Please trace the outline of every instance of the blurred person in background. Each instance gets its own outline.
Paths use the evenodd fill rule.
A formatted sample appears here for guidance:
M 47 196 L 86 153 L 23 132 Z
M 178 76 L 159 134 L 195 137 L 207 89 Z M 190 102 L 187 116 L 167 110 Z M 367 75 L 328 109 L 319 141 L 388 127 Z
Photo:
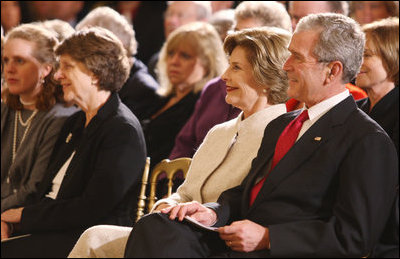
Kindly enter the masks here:
M 212 16 L 211 16 L 208 22 L 213 25 L 219 34 L 222 42 L 224 42 L 225 39 L 229 31 L 233 30 L 234 24 L 235 24 L 235 20 L 234 16 L 235 12 L 234 9 L 226 9 L 215 12 Z
M 196 21 L 207 21 L 211 16 L 212 12 L 211 5 L 210 1 L 169 1 L 167 9 L 164 15 L 164 27 L 165 39 L 167 39 L 170 33 L 172 33 L 176 29 L 185 24 Z M 158 81 L 159 81 L 156 69 L 156 65 L 158 61 L 160 52 L 156 52 L 150 59 L 148 63 L 148 68 L 151 75 Z
M 76 29 L 79 30 L 87 27 L 98 26 L 109 30 L 119 38 L 123 44 L 129 60 L 130 68 L 130 73 L 128 79 L 121 88 L 118 93 L 122 101 L 135 115 L 140 120 L 144 119 L 144 115 L 155 105 L 159 98 L 156 92 L 159 86 L 155 79 L 149 74 L 146 66 L 139 59 L 135 58 L 137 51 L 137 42 L 135 38 L 135 32 L 132 27 L 125 18 L 116 11 L 108 7 L 104 6 L 102 7 L 98 7 L 89 12 L 87 16 L 85 16 L 81 22 L 77 24 Z
M 5 32 L 6 33 L 12 28 L 20 24 L 22 19 L 21 8 L 19 1 L 1 1 L 1 25 Z
M 30 1 L 25 3 L 24 3 L 29 14 L 29 22 L 36 21 L 42 21 L 55 19 L 59 19 L 68 22 L 73 28 L 77 24 L 84 14 L 84 1 Z
M 4 81 L 3 72 L 3 58 L 2 60 L 3 53 L 4 37 L 4 33 L 2 25 L 1 28 L 1 97 L 0 101 L 2 102 L 3 85 Z
M 55 34 L 57 38 L 60 43 L 65 39 L 72 35 L 75 31 L 75 30 L 68 22 L 57 19 L 52 19 L 54 20 L 46 20 L 42 22 L 39 22 L 43 27 L 55 33 Z
M 219 11 L 223 10 L 230 9 L 234 8 L 235 2 L 236 1 L 210 1 L 211 3 L 212 14 L 213 14 Z
M 298 23 L 301 18 L 310 14 L 323 13 L 329 12 L 342 14 L 347 16 L 349 12 L 349 6 L 347 1 L 288 1 L 288 11 L 291 17 L 292 26 L 292 30 L 294 31 Z
M 160 50 L 166 38 L 165 37 L 163 24 L 164 22 L 163 15 L 167 9 L 168 1 L 111 1 L 110 7 L 112 7 L 127 18 L 132 25 L 135 32 L 135 36 L 138 43 L 138 52 L 136 57 L 141 60 L 144 64 L 148 64 L 151 56 Z
M 362 29 L 366 35 L 366 41 L 363 62 L 360 71 L 356 79 L 356 84 L 367 92 L 368 98 L 360 100 L 358 102 L 359 107 L 383 127 L 394 143 L 399 152 L 399 18 L 393 17 L 363 25 Z
M 235 30 L 242 30 L 247 28 L 251 28 L 264 26 L 268 26 L 282 28 L 292 32 L 291 27 L 290 17 L 287 11 L 283 5 L 275 1 L 244 1 L 235 8 L 235 19 L 236 21 Z
M 373 22 L 382 19 L 390 17 L 399 17 L 399 1 L 350 1 L 350 12 L 349 16 L 357 21 L 361 25 Z

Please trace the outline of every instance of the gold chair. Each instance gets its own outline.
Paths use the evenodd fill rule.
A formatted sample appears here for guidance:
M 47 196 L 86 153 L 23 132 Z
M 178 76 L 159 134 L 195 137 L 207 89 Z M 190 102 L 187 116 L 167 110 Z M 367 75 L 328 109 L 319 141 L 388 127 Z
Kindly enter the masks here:
M 149 172 L 150 164 L 150 157 L 147 157 L 146 160 L 145 167 L 143 173 L 141 187 L 140 193 L 138 197 L 137 213 L 136 222 L 144 215 L 144 213 L 146 202 L 146 188 L 148 181 Z
M 187 172 L 189 168 L 192 158 L 178 158 L 173 160 L 165 159 L 158 163 L 153 169 L 151 173 L 150 184 L 150 191 L 148 205 L 148 211 L 152 211 L 151 210 L 157 198 L 156 195 L 157 178 L 161 173 L 165 173 L 168 180 L 168 191 L 167 195 L 168 197 L 172 194 L 173 180 L 174 176 L 179 172 L 183 172 L 183 177 L 186 178 Z

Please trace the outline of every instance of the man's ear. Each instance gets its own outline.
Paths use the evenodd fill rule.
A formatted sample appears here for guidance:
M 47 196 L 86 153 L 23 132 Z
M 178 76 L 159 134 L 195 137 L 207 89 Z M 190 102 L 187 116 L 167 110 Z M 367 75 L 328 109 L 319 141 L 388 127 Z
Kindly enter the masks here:
M 327 69 L 325 82 L 328 83 L 329 83 L 339 78 L 343 73 L 343 66 L 341 62 L 339 61 L 332 61 L 327 65 Z

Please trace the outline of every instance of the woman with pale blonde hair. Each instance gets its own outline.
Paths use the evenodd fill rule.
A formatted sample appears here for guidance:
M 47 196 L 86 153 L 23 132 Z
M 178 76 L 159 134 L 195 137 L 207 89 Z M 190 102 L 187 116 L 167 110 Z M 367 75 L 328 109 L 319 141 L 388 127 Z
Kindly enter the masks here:
M 222 74 L 227 65 L 226 57 L 224 53 L 219 35 L 212 25 L 204 22 L 195 22 L 181 26 L 170 34 L 160 53 L 160 57 L 157 66 L 160 85 L 158 91 L 161 96 L 158 103 L 154 104 L 153 108 L 148 111 L 146 118 L 141 121 L 145 133 L 148 155 L 152 160 L 152 165 L 155 165 L 163 159 L 167 158 L 174 145 L 175 138 L 181 128 L 186 122 L 194 110 L 194 106 L 199 96 L 202 89 L 207 81 Z
M 162 96 L 167 96 L 175 92 L 183 90 L 183 88 L 191 88 L 195 94 L 196 93 L 200 92 L 206 82 L 215 77 L 220 75 L 226 67 L 226 59 L 222 49 L 222 45 L 215 36 L 216 30 L 210 24 L 203 22 L 194 22 L 187 25 L 185 25 L 173 32 L 167 40 L 160 52 L 160 58 L 157 64 L 158 77 L 161 85 L 159 92 Z M 188 50 L 192 47 L 193 55 L 195 54 L 204 70 L 203 75 L 199 80 L 194 80 L 186 82 L 182 84 L 174 85 L 174 80 L 168 76 L 171 68 L 168 67 L 168 59 L 171 53 L 184 48 Z

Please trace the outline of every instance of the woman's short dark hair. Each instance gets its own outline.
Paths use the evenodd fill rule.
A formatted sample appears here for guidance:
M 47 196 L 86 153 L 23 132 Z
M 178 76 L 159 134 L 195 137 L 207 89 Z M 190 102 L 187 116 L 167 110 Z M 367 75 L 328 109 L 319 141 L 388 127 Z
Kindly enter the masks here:
M 126 51 L 121 42 L 113 33 L 106 29 L 99 27 L 92 27 L 78 31 L 63 41 L 61 45 L 56 50 L 56 54 L 60 56 L 64 54 L 68 55 L 75 60 L 84 64 L 87 69 L 92 72 L 99 82 L 99 90 L 104 90 L 113 92 L 119 90 L 123 86 L 129 75 L 129 63 Z

